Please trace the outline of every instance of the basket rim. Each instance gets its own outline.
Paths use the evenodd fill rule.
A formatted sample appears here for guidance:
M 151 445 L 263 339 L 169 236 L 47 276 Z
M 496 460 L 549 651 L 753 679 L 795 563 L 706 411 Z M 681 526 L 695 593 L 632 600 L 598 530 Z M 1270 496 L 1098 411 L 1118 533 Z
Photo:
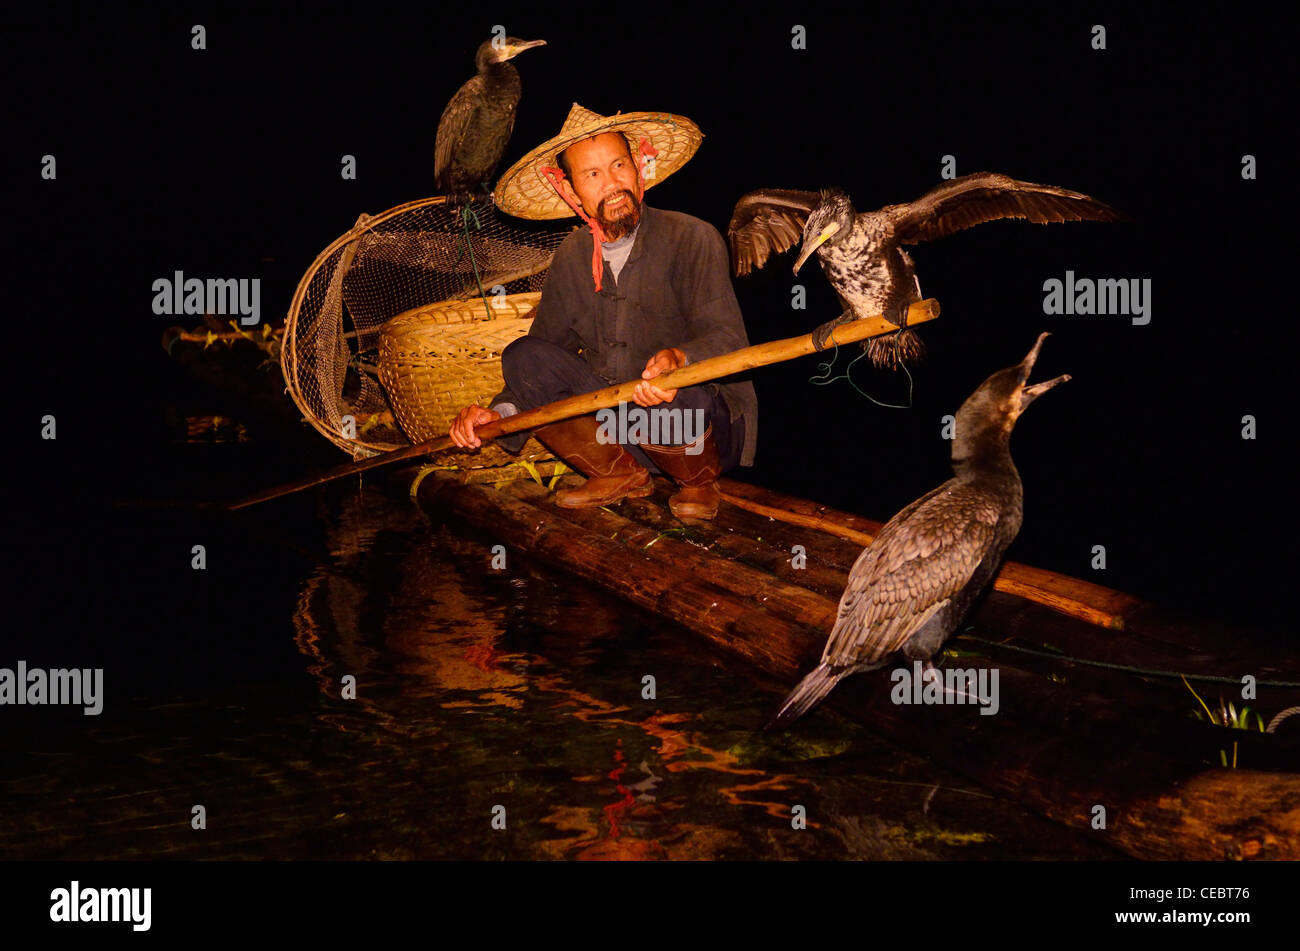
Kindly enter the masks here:
M 450 324 L 490 323 L 499 320 L 533 319 L 526 308 L 514 308 L 508 313 L 495 314 L 490 317 L 484 313 L 483 299 L 476 297 L 468 299 L 451 299 L 420 305 L 401 312 L 391 317 L 376 329 L 382 334 L 394 324 L 408 322 L 418 319 L 427 319 L 427 315 L 443 310 L 451 313 L 460 310 L 473 311 L 463 319 L 429 322 L 433 326 L 443 326 Z M 521 303 L 523 298 L 535 298 L 531 302 L 535 308 L 541 297 L 540 290 L 502 295 L 497 299 L 509 300 L 512 304 Z M 496 305 L 489 303 L 489 308 Z

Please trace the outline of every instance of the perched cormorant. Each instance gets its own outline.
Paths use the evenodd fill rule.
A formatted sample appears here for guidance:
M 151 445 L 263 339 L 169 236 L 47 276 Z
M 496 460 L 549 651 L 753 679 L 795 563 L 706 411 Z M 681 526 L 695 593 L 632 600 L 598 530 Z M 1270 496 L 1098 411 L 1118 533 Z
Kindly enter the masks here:
M 806 676 L 786 699 L 767 729 L 785 727 L 821 701 L 844 676 L 884 667 L 898 650 L 910 661 L 928 660 L 940 649 L 997 571 L 1005 550 L 1018 533 L 1022 519 L 1022 485 L 1009 451 L 1009 437 L 1017 419 L 1035 398 L 1070 377 L 1065 375 L 1030 386 L 1026 384 L 1047 333 L 1042 333 L 1024 361 L 991 375 L 962 405 L 956 416 L 952 458 L 955 477 L 899 511 L 856 560 L 840 603 L 837 619 L 818 667 Z
M 1086 195 L 1057 187 L 1016 180 L 996 173 L 981 172 L 950 180 L 908 204 L 888 205 L 875 212 L 857 213 L 842 188 L 830 188 L 818 192 L 764 188 L 744 195 L 736 205 L 728 229 L 737 277 L 765 264 L 770 254 L 783 252 L 800 242 L 802 247 L 794 268 L 796 274 L 814 250 L 845 309 L 841 317 L 816 329 L 819 350 L 834 325 L 879 314 L 904 329 L 909 305 L 921 299 L 919 283 L 910 257 L 900 246 L 938 238 L 983 222 L 1004 218 L 1024 218 L 1036 223 L 1088 220 L 1110 221 L 1125 220 L 1125 215 Z M 876 366 L 916 362 L 924 348 L 912 330 L 900 334 L 873 338 L 864 344 Z
M 460 203 L 480 185 L 491 178 L 508 144 L 521 94 L 521 84 L 517 70 L 507 61 L 524 50 L 545 44 L 545 40 L 523 41 L 512 37 L 494 38 L 480 44 L 476 56 L 477 75 L 466 82 L 448 103 L 438 125 L 435 149 L 435 177 L 438 189 Z

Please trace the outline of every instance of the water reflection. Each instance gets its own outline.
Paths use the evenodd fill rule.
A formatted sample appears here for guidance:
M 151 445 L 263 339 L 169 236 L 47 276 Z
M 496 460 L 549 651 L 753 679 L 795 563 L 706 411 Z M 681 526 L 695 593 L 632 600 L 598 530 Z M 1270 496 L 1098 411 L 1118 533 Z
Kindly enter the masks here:
M 506 806 L 508 846 L 501 857 L 588 859 L 824 857 L 1004 857 L 1027 844 L 1002 842 L 988 826 L 990 808 L 1001 811 L 998 826 L 1024 828 L 1024 814 L 874 739 L 853 725 L 829 715 L 775 738 L 755 733 L 773 699 L 738 672 L 694 660 L 695 642 L 655 620 L 511 554 L 505 572 L 490 569 L 493 540 L 434 525 L 412 524 L 412 511 L 353 499 L 346 501 L 328 535 L 332 557 L 304 582 L 293 621 L 298 646 L 330 707 L 320 718 L 342 730 L 371 729 L 421 743 L 419 754 L 408 745 L 401 754 L 420 756 L 417 781 L 440 816 L 450 809 L 461 818 L 438 831 L 435 855 L 478 857 L 493 806 Z M 340 684 L 349 673 L 357 679 L 356 700 L 340 701 Z M 1052 826 L 1030 824 L 1029 837 L 1062 839 Z M 657 699 L 642 699 L 644 675 L 655 676 Z M 807 810 L 806 830 L 792 829 L 793 807 Z M 1077 846 L 1066 838 L 1057 848 L 1070 855 Z
M 1039 820 L 824 710 L 777 736 L 756 732 L 780 697 L 740 669 L 705 656 L 697 639 L 532 561 L 509 555 L 507 571 L 490 570 L 494 538 L 429 522 L 407 500 L 356 487 L 309 502 L 298 524 L 268 513 L 234 524 L 214 547 L 213 578 L 185 576 L 160 585 L 149 572 L 125 571 L 112 581 L 114 599 L 139 606 L 120 626 L 141 689 L 128 697 L 115 685 L 103 715 L 88 725 L 78 712 L 62 719 L 29 710 L 21 729 L 0 733 L 0 841 L 9 858 L 338 859 L 914 859 L 1114 857 L 1089 840 Z M 162 518 L 133 526 L 142 558 L 192 545 L 193 528 Z M 189 824 L 195 803 L 205 806 L 209 825 L 199 833 Z M 246 565 L 260 565 L 257 584 L 248 584 Z M 342 696 L 347 677 L 354 678 L 355 700 Z M 643 696 L 647 676 L 655 678 L 655 697 Z

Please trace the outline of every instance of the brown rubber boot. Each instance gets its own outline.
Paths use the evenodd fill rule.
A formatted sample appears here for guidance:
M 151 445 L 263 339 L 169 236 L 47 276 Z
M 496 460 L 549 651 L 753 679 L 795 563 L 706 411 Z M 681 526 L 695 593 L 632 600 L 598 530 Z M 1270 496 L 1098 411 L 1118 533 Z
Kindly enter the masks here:
M 720 461 L 717 447 L 710 425 L 702 436 L 703 444 L 702 450 L 693 456 L 687 453 L 688 446 L 671 446 L 645 445 L 641 447 L 659 468 L 682 488 L 668 499 L 672 514 L 679 518 L 713 519 L 718 509 L 721 494 L 716 481 L 720 473 Z
M 589 478 L 580 488 L 560 491 L 556 495 L 556 504 L 562 507 L 580 508 L 607 505 L 629 497 L 643 497 L 652 494 L 653 482 L 650 473 L 618 443 L 600 443 L 596 437 L 600 427 L 594 416 L 583 416 L 557 423 L 545 425 L 534 430 L 535 437 L 567 463 Z

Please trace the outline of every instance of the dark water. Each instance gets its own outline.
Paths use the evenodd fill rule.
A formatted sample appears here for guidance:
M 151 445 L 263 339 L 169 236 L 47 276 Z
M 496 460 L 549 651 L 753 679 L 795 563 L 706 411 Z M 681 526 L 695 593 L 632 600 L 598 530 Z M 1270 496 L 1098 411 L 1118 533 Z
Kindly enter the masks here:
M 83 532 L 118 551 L 78 593 L 56 605 L 44 638 L 15 637 L 13 649 L 32 666 L 104 666 L 104 713 L 93 718 L 69 708 L 9 708 L 1 758 L 0 841 L 8 858 L 641 859 L 960 859 L 1113 857 L 1112 853 L 889 744 L 827 710 L 777 737 L 756 732 L 780 696 L 743 669 L 718 664 L 691 635 L 533 562 L 510 555 L 506 571 L 489 571 L 492 537 L 431 522 L 401 495 L 355 485 L 254 510 L 245 518 L 198 519 L 170 510 L 117 509 Z M 239 446 L 178 449 L 175 472 L 247 469 Z M 43 598 L 51 586 L 48 561 L 69 556 L 51 543 L 31 569 Z M 206 541 L 207 568 L 194 571 L 189 550 L 197 537 Z M 791 828 L 794 807 L 806 810 L 807 829 Z M 195 805 L 206 811 L 206 829 L 190 827 Z M 355 677 L 355 699 L 342 698 L 344 677 Z M 655 699 L 641 696 L 646 676 L 655 677 Z

